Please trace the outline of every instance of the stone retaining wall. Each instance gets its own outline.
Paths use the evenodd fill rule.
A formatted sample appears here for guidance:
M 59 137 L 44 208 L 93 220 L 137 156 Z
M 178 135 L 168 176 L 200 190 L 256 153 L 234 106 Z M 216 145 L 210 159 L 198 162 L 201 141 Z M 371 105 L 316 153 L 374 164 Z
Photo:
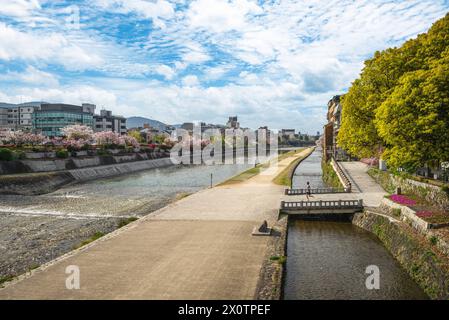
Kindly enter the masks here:
M 142 153 L 135 153 L 119 155 L 88 156 L 72 157 L 65 159 L 60 159 L 56 158 L 52 159 L 29 159 L 9 161 L 0 161 L 0 174 L 13 174 L 26 173 L 49 172 L 69 170 L 81 168 L 91 167 L 139 161 L 164 158 L 169 156 L 169 154 L 162 152 L 157 152 L 153 154 Z
M 445 192 L 440 187 L 427 183 L 421 182 L 407 178 L 393 175 L 387 172 L 378 171 L 374 171 L 372 174 L 374 179 L 388 192 L 393 193 L 396 187 L 400 187 L 403 193 L 407 193 L 412 194 L 424 199 L 429 202 L 438 205 L 441 209 L 449 211 L 449 195 Z
M 384 197 L 380 206 L 380 209 L 385 211 L 391 214 L 394 214 L 394 210 L 399 210 L 401 214 L 399 218 L 404 222 L 408 223 L 410 225 L 418 231 L 425 234 L 425 233 L 434 226 L 417 216 L 415 211 L 409 207 L 398 204 L 391 200 Z
M 428 239 L 417 233 L 407 225 L 388 216 L 369 211 L 355 214 L 353 218 L 353 224 L 375 234 L 413 279 L 426 293 L 431 299 L 449 299 L 449 262 L 447 257 L 438 250 L 437 246 L 433 245 Z
M 285 269 L 286 247 L 287 243 L 288 221 L 288 216 L 283 216 L 276 224 L 273 228 L 273 233 L 270 237 L 262 266 L 260 271 L 258 284 L 254 298 L 256 300 L 278 300 L 282 299 L 283 289 L 283 284 Z M 272 260 L 277 257 L 279 259 Z
M 26 174 L 6 175 L 0 176 L 0 194 L 11 194 L 28 195 L 43 194 L 55 191 L 65 185 L 76 182 L 80 182 L 115 176 L 149 169 L 165 167 L 173 165 L 170 158 L 162 158 L 158 159 L 131 162 L 102 166 L 92 167 L 62 171 Z

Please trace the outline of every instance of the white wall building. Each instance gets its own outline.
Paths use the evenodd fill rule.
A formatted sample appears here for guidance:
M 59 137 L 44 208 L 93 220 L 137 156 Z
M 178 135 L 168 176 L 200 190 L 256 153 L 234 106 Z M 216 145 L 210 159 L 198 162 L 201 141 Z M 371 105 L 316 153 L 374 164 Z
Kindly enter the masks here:
M 106 131 L 110 131 L 118 133 L 122 135 L 127 134 L 126 122 L 126 118 L 119 116 L 113 115 L 111 111 L 105 110 L 101 110 L 99 115 L 94 115 L 94 131 L 97 132 Z

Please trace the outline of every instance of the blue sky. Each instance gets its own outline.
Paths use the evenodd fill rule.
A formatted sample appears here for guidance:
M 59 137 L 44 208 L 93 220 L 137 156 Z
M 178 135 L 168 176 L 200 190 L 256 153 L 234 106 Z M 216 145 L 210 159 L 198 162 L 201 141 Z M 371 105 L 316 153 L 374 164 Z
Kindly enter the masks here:
M 144 116 L 170 123 L 193 121 L 224 123 L 229 115 L 238 115 L 242 125 L 255 128 L 264 125 L 277 129 L 290 128 L 312 133 L 323 129 L 327 101 L 334 95 L 344 93 L 360 72 L 364 61 L 376 51 L 398 45 L 426 30 L 438 19 L 444 16 L 449 8 L 448 0 L 407 0 L 403 1 L 367 0 L 352 1 L 348 0 L 284 0 L 193 0 L 91 0 L 87 1 L 41 0 L 0 0 L 0 102 L 15 102 L 40 100 L 78 104 L 84 102 L 91 102 L 125 116 Z

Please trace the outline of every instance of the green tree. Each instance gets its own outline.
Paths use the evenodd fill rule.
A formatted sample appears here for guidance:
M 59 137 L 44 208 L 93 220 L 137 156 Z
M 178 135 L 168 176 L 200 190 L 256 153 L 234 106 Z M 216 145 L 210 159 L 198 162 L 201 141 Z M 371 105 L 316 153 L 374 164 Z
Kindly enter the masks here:
M 401 79 L 400 83 L 389 97 L 377 110 L 375 123 L 380 135 L 384 140 L 386 145 L 384 156 L 392 167 L 403 167 L 410 171 L 426 164 L 436 166 L 438 162 L 449 159 L 449 64 L 442 61 L 438 63 L 434 63 L 434 67 L 429 70 L 421 70 L 405 74 Z
M 142 136 L 139 131 L 135 130 L 131 131 L 130 132 L 129 130 L 128 135 L 134 138 L 140 143 L 144 143 L 145 141 L 143 137 Z
M 339 144 L 352 154 L 360 157 L 381 156 L 387 159 L 390 165 L 396 167 L 403 167 L 411 170 L 424 164 L 436 164 L 440 161 L 448 160 L 448 100 L 448 85 L 447 80 L 449 61 L 449 15 L 436 22 L 428 32 L 406 42 L 402 47 L 389 49 L 382 52 L 376 52 L 373 58 L 365 62 L 365 66 L 359 78 L 353 84 L 342 100 L 342 125 L 337 139 Z

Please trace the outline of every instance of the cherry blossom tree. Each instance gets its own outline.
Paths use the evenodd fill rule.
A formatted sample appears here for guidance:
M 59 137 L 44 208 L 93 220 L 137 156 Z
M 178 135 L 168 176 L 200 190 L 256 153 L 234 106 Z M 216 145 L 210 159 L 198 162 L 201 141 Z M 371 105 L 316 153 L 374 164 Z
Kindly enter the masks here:
M 76 124 L 77 125 L 73 125 L 67 126 L 61 129 L 61 131 L 68 141 L 69 140 L 81 140 L 88 141 L 93 140 L 94 136 L 94 132 L 93 132 L 92 128 L 84 125 L 80 125 Z

